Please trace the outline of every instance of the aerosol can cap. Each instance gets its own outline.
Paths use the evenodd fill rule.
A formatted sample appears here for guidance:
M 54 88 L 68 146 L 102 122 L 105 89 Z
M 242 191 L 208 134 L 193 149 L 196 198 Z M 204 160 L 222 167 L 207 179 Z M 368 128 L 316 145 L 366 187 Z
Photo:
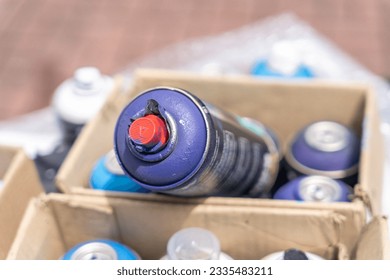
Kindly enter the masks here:
M 137 119 L 130 125 L 129 130 L 129 136 L 132 141 L 137 145 L 141 145 L 149 148 L 155 146 L 160 143 L 162 145 L 166 144 L 168 137 L 168 132 L 167 127 L 163 119 L 155 115 L 147 115 Z

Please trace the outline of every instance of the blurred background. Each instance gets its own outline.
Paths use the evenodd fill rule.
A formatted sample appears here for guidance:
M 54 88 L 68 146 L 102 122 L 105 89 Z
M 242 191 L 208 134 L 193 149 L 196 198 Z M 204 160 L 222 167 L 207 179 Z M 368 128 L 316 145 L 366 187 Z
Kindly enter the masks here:
M 122 70 L 133 61 L 175 43 L 204 36 L 214 35 L 258 21 L 265 18 L 285 12 L 292 12 L 330 40 L 369 70 L 385 78 L 390 77 L 390 33 L 387 29 L 389 24 L 390 0 L 308 0 L 294 1 L 278 0 L 273 1 L 259 0 L 189 0 L 185 1 L 173 0 L 84 0 L 59 0 L 55 1 L 43 0 L 0 0 L 0 122 L 48 106 L 55 88 L 64 80 L 70 77 L 76 68 L 87 65 L 96 66 L 104 73 L 111 75 Z

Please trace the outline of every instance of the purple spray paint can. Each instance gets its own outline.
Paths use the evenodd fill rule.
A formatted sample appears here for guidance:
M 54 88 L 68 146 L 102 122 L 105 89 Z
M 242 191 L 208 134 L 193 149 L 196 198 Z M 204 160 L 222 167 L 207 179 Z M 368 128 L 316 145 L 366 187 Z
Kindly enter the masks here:
M 339 123 L 331 121 L 318 121 L 307 126 L 298 133 L 290 144 L 285 155 L 285 159 L 289 169 L 288 176 L 290 180 L 300 175 L 319 175 L 342 180 L 351 185 L 356 184 L 360 151 L 360 143 L 359 139 L 352 130 Z
M 273 198 L 275 199 L 290 200 L 304 201 L 325 202 L 346 202 L 350 201 L 350 197 L 352 194 L 352 188 L 343 182 L 339 180 L 334 180 L 328 177 L 320 176 L 301 176 L 289 182 L 277 190 Z
M 137 181 L 140 185 L 149 190 L 183 196 L 208 196 L 212 195 L 227 196 L 236 196 L 243 195 L 258 196 L 268 193 L 274 182 L 278 169 L 279 156 L 276 145 L 269 134 L 254 122 L 249 122 L 245 119 L 232 115 L 204 102 L 185 90 L 161 87 L 148 90 L 139 95 L 126 106 L 118 119 L 115 130 L 114 147 L 119 162 L 125 173 Z

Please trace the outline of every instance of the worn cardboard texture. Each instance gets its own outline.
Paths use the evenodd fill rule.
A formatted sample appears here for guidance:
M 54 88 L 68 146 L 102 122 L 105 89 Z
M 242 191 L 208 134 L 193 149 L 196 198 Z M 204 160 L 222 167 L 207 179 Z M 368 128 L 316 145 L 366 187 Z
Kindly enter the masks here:
M 0 260 L 5 258 L 12 243 L 26 208 L 29 200 L 43 191 L 37 171 L 33 162 L 29 159 L 22 149 L 0 146 L 0 177 L 3 181 L 3 186 L 0 190 Z
M 354 253 L 354 257 L 357 259 L 366 260 L 377 259 L 390 260 L 390 244 L 388 232 L 387 222 L 385 217 L 377 216 L 376 215 L 370 223 L 364 227 L 355 252 Z
M 89 196 L 50 194 L 32 200 L 7 258 L 12 259 L 58 259 L 68 250 L 80 242 L 96 238 L 111 238 L 134 248 L 145 259 L 158 259 L 164 255 L 169 237 L 179 229 L 196 226 L 212 230 L 220 240 L 222 250 L 236 259 L 259 259 L 272 252 L 295 247 L 318 254 L 328 259 L 348 258 L 340 241 L 340 224 L 344 222 L 340 215 L 330 210 L 314 210 L 310 212 L 299 209 L 291 209 L 287 211 L 280 209 L 257 208 L 245 206 L 215 205 L 192 203 L 173 203 Z
M 298 203 L 294 201 L 281 201 L 262 199 L 224 198 L 207 198 L 207 204 L 253 205 L 253 207 L 295 209 L 317 210 L 326 209 L 340 213 L 348 221 L 341 226 L 342 240 L 350 251 L 358 237 L 358 233 L 365 223 L 365 204 L 373 208 L 374 214 L 379 213 L 383 165 L 383 141 L 379 131 L 379 121 L 374 97 L 369 89 L 362 85 L 340 84 L 331 84 L 320 81 L 306 82 L 282 82 L 278 81 L 268 82 L 248 77 L 218 77 L 196 76 L 191 74 L 157 70 L 139 70 L 136 75 L 132 86 L 128 92 L 120 88 L 112 94 L 100 113 L 83 131 L 60 170 L 56 179 L 59 187 L 67 193 L 124 197 L 135 199 L 153 199 L 157 196 L 161 200 L 171 200 L 176 198 L 152 194 L 142 195 L 113 192 L 103 192 L 91 190 L 88 186 L 89 173 L 96 161 L 113 146 L 113 134 L 116 120 L 125 105 L 129 103 L 134 96 L 147 89 L 158 86 L 167 86 L 184 88 L 206 101 L 237 114 L 257 119 L 274 130 L 284 146 L 289 138 L 298 130 L 313 121 L 327 119 L 338 121 L 353 128 L 358 135 L 362 135 L 362 124 L 364 119 L 365 136 L 362 147 L 359 184 L 355 189 L 357 197 L 352 203 Z

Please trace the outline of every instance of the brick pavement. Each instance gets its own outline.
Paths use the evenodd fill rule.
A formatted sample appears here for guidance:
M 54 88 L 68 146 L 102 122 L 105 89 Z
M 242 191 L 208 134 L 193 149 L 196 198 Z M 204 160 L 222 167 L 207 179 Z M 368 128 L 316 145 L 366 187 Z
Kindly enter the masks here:
M 105 73 L 114 73 L 128 64 L 131 60 L 187 38 L 194 38 L 205 35 L 212 35 L 287 11 L 292 11 L 338 45 L 342 49 L 354 57 L 369 69 L 381 75 L 390 76 L 390 59 L 386 53 L 390 49 L 389 32 L 385 29 L 389 20 L 386 16 L 386 11 L 390 11 L 390 1 L 386 0 L 369 1 L 365 0 L 277 0 L 273 1 L 259 0 L 121 0 L 112 1 L 106 0 L 33 0 L 0 0 L 0 120 L 37 109 L 48 105 L 53 91 L 62 80 L 71 75 L 75 68 L 85 65 L 95 65 Z

